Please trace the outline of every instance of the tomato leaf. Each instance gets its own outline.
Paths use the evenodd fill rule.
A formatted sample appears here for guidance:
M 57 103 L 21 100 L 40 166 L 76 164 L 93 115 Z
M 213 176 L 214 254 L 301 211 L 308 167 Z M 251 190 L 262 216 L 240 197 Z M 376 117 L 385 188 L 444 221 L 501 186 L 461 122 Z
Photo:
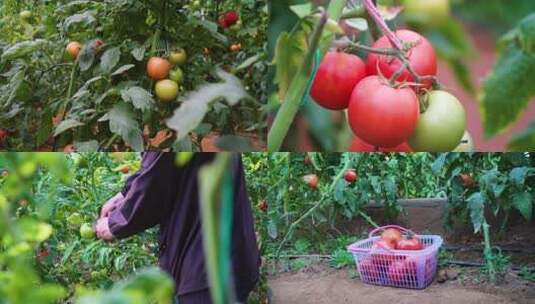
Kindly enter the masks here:
M 136 151 L 143 151 L 144 149 L 142 134 L 135 117 L 134 113 L 129 105 L 121 102 L 117 104 L 104 116 L 99 120 L 100 122 L 105 121 L 109 121 L 109 125 L 110 131 L 122 137 L 125 142 L 133 149 Z
M 201 123 L 208 111 L 211 104 L 218 100 L 226 100 L 229 105 L 233 106 L 243 99 L 251 98 L 244 88 L 240 80 L 233 75 L 218 69 L 216 73 L 224 81 L 220 83 L 207 84 L 200 87 L 197 91 L 191 92 L 184 97 L 181 106 L 175 110 L 173 116 L 167 120 L 167 126 L 171 129 L 177 131 L 177 140 L 183 139 Z
M 530 124 L 528 128 L 521 133 L 517 134 L 513 136 L 508 144 L 508 150 L 513 151 L 535 151 L 535 121 Z
M 469 211 L 470 209 L 470 215 L 474 229 L 474 232 L 477 233 L 480 231 L 484 218 L 484 206 L 486 200 L 484 196 L 481 192 L 476 192 L 469 196 L 467 200 Z
M 152 96 L 149 92 L 144 89 L 140 87 L 131 87 L 121 91 L 121 95 L 122 99 L 126 102 L 131 102 L 135 108 L 144 111 L 148 110 L 152 108 L 155 102 Z
M 108 73 L 119 63 L 121 55 L 120 49 L 119 47 L 115 47 L 106 51 L 102 56 L 101 59 L 100 67 L 103 73 Z
M 50 41 L 42 39 L 35 39 L 37 40 L 19 42 L 10 47 L 2 54 L 1 59 L 3 61 L 9 61 L 20 58 L 33 53 L 39 50 L 43 50 L 47 48 L 51 45 Z
M 525 192 L 518 192 L 514 193 L 512 197 L 513 205 L 522 215 L 526 220 L 531 220 L 533 212 L 533 207 L 531 194 L 529 192 L 523 191 Z
M 530 168 L 526 167 L 517 167 L 513 169 L 512 169 L 510 173 L 509 172 L 509 177 L 516 185 L 520 186 L 524 185 L 526 177 L 530 171 Z
M 285 32 L 281 34 L 277 42 L 275 53 L 274 61 L 276 64 L 276 73 L 274 81 L 279 86 L 279 100 L 282 101 L 285 97 L 289 87 L 297 71 L 302 64 L 307 50 L 306 41 L 306 35 L 303 31 L 299 31 L 291 34 Z
M 74 128 L 79 127 L 84 125 L 84 123 L 74 119 L 66 119 L 68 120 L 63 120 L 56 128 L 53 136 L 55 137 L 66 131 Z

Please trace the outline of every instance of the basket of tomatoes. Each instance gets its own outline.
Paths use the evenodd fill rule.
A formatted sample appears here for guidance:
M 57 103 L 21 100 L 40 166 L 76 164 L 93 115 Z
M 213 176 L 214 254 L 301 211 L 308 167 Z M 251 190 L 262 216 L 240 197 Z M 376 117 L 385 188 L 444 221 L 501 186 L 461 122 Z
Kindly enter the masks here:
M 437 268 L 438 252 L 443 242 L 442 237 L 435 235 L 418 235 L 407 229 L 393 224 L 375 229 L 371 231 L 368 238 L 357 242 L 348 246 L 348 251 L 353 254 L 361 280 L 365 283 L 377 285 L 417 289 L 422 289 L 428 286 L 434 279 Z

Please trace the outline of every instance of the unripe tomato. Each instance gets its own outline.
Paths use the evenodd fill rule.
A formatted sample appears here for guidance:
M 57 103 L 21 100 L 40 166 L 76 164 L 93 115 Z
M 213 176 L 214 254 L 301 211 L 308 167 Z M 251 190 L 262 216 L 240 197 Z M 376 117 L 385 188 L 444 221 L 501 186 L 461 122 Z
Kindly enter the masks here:
M 166 102 L 170 102 L 175 100 L 178 95 L 179 89 L 178 84 L 175 82 L 171 80 L 167 79 L 159 81 L 157 81 L 155 89 L 156 95 L 161 101 Z
M 73 227 L 77 227 L 83 224 L 83 218 L 79 213 L 75 212 L 76 213 L 73 213 L 67 217 L 67 222 L 69 226 Z
M 154 80 L 161 80 L 166 78 L 169 74 L 171 68 L 171 64 L 166 59 L 158 57 L 151 57 L 148 62 L 147 67 L 147 72 L 150 78 Z
M 426 25 L 433 26 L 438 26 L 444 23 L 449 19 L 451 10 L 449 0 L 404 0 L 403 2 L 404 10 L 408 17 L 413 20 Z
M 460 143 L 466 129 L 466 114 L 463 106 L 456 97 L 444 91 L 433 91 L 423 96 L 428 100 L 428 107 L 425 112 L 420 115 L 417 126 L 409 140 L 409 144 L 415 151 L 422 152 L 446 152 L 454 150 Z
M 177 83 L 178 85 L 182 84 L 183 80 L 183 70 L 178 67 L 177 67 L 170 72 L 169 78 L 173 81 Z
M 429 41 L 418 33 L 408 30 L 399 30 L 394 33 L 405 44 L 411 44 L 414 46 L 407 52 L 407 57 L 414 72 L 420 76 L 435 76 L 437 73 L 437 62 L 435 50 Z M 389 78 L 401 68 L 403 64 L 400 60 L 391 56 L 382 55 L 370 53 L 367 60 L 367 71 L 369 75 L 382 75 Z M 383 36 L 373 44 L 373 48 L 392 48 L 387 36 Z M 397 81 L 414 81 L 413 77 L 406 68 L 398 77 Z M 431 88 L 431 81 L 427 81 L 423 83 L 425 88 Z
M 32 17 L 32 12 L 28 10 L 23 10 L 25 11 L 21 11 L 19 15 L 22 20 L 27 21 L 31 19 Z
M 356 181 L 358 177 L 357 174 L 354 169 L 349 169 L 345 172 L 344 177 L 344 178 L 348 183 L 352 183 Z
M 316 189 L 318 185 L 318 176 L 315 174 L 308 174 L 303 177 L 304 182 L 308 184 L 312 189 Z
M 474 152 L 475 150 L 474 143 L 472 137 L 468 131 L 465 131 L 465 134 L 464 134 L 460 144 L 452 151 L 454 152 Z
M 365 142 L 359 138 L 355 136 L 349 148 L 349 152 L 412 152 L 412 150 L 408 144 L 406 142 L 401 144 L 398 146 L 391 148 L 387 148 L 375 147 Z
M 407 141 L 417 124 L 419 113 L 419 102 L 417 97 L 413 90 L 409 88 L 393 88 L 386 81 L 382 80 L 377 76 L 371 76 L 362 80 L 355 88 L 351 96 L 349 106 L 348 117 L 350 125 L 355 135 L 369 144 L 374 146 L 390 148 L 398 146 Z
M 172 51 L 169 57 L 169 61 L 174 65 L 182 65 L 186 63 L 187 59 L 187 54 L 185 50 L 181 48 L 179 48 Z
M 78 42 L 74 41 L 72 42 L 71 42 L 67 45 L 66 50 L 67 52 L 73 60 L 75 60 L 77 59 L 82 48 L 82 45 Z
M 91 224 L 87 223 L 84 223 L 80 228 L 80 236 L 84 239 L 91 239 L 95 238 L 95 232 Z
M 311 88 L 310 94 L 313 100 L 326 109 L 335 110 L 347 109 L 352 92 L 355 87 L 362 79 L 366 77 L 366 67 L 362 60 L 357 56 L 340 52 L 327 52 L 318 69 Z
M 6 129 L 0 128 L 0 141 L 1 141 L 7 138 L 8 136 L 8 131 Z

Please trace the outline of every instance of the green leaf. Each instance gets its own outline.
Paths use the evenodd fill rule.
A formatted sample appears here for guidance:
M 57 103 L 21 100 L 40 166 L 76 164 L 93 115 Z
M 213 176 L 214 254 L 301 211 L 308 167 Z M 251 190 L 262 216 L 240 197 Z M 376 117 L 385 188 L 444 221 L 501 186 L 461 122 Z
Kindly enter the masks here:
M 128 64 L 120 67 L 114 72 L 110 75 L 115 76 L 120 75 L 125 72 L 135 67 L 136 66 L 132 64 Z
M 469 211 L 470 209 L 470 215 L 474 230 L 475 233 L 479 232 L 483 223 L 484 219 L 484 212 L 485 198 L 481 192 L 476 192 L 469 196 L 467 200 Z
M 149 92 L 144 89 L 140 87 L 131 87 L 121 91 L 121 96 L 124 101 L 129 102 L 133 104 L 135 108 L 144 111 L 151 109 L 155 102 L 152 96 Z
M 513 123 L 518 119 L 522 112 L 528 105 L 531 97 L 535 95 L 535 59 L 535 55 L 531 55 L 526 53 L 514 46 L 509 46 L 501 56 L 493 71 L 484 82 L 483 89 L 480 99 L 480 104 L 485 132 L 485 136 L 491 137 L 502 131 Z
M 302 4 L 290 6 L 291 11 L 295 13 L 299 18 L 303 18 L 311 14 L 313 8 L 311 3 L 304 3 L 306 4 Z
M 130 106 L 125 103 L 118 103 L 103 117 L 98 121 L 104 121 L 109 120 L 110 131 L 122 137 L 125 142 L 133 149 L 136 151 L 144 151 L 142 132 L 140 130 L 139 125 L 135 119 L 135 115 Z
M 533 210 L 533 206 L 531 194 L 528 192 L 517 192 L 513 194 L 512 198 L 513 202 L 512 202 L 514 207 L 519 211 L 526 220 L 530 221 L 532 218 Z
M 218 68 L 217 74 L 224 82 L 202 85 L 197 91 L 191 92 L 183 98 L 181 106 L 176 110 L 171 118 L 167 120 L 167 126 L 176 131 L 177 140 L 181 140 L 198 127 L 202 122 L 209 110 L 209 106 L 217 100 L 226 100 L 229 105 L 233 106 L 239 103 L 243 99 L 251 98 L 244 88 L 240 80 L 232 74 L 227 73 Z
M 275 53 L 274 61 L 276 64 L 276 73 L 274 81 L 279 86 L 279 100 L 284 100 L 289 87 L 300 66 L 302 65 L 307 51 L 306 34 L 302 31 L 298 31 L 292 34 L 290 34 L 285 32 L 281 34 L 277 42 Z
M 101 69 L 104 73 L 108 73 L 119 63 L 121 55 L 121 52 L 119 47 L 115 47 L 106 51 L 102 56 L 100 65 Z
M 524 185 L 525 180 L 527 175 L 530 170 L 528 167 L 517 167 L 510 171 L 509 177 L 516 185 L 520 186 Z
M 8 61 L 20 58 L 33 53 L 39 50 L 43 50 L 52 44 L 47 40 L 41 39 L 35 39 L 37 40 L 19 42 L 19 43 L 15 44 L 10 47 L 2 54 L 1 59 L 3 61 Z
M 62 120 L 61 122 L 56 128 L 55 132 L 54 133 L 54 137 L 55 137 L 66 131 L 74 128 L 79 127 L 84 125 L 84 123 L 77 121 L 79 120 L 72 119 Z
M 527 129 L 520 133 L 513 136 L 508 144 L 508 151 L 528 151 L 532 152 L 535 151 L 535 121 L 533 121 L 528 127 Z

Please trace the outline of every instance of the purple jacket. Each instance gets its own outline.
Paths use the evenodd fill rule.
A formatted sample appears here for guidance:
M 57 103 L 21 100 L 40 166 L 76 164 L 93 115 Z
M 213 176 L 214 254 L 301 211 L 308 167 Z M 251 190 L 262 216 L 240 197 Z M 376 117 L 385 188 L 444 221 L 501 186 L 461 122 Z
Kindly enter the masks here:
M 207 275 L 205 269 L 199 201 L 198 173 L 201 166 L 212 161 L 216 155 L 209 153 L 197 153 L 186 166 L 180 168 L 175 165 L 175 153 L 148 152 L 143 154 L 141 170 L 129 177 L 123 190 L 126 201 L 122 208 L 111 213 L 109 220 L 110 230 L 116 238 L 126 238 L 156 225 L 160 225 L 159 238 L 160 250 L 159 261 L 160 267 L 171 275 L 176 283 L 176 295 L 182 295 L 208 288 Z M 238 295 L 244 290 L 250 291 L 259 279 L 260 257 L 256 240 L 251 205 L 247 194 L 242 161 L 237 157 L 232 167 L 234 179 L 234 214 L 232 247 L 233 277 Z

